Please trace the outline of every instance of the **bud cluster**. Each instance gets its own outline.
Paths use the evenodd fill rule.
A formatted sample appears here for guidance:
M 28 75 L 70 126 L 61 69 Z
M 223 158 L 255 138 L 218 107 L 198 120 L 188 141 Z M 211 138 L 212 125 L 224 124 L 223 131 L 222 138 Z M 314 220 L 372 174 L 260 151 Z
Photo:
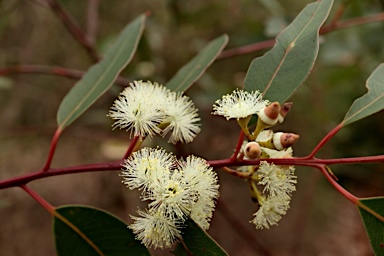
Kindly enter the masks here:
M 250 93 L 242 90 L 236 90 L 232 94 L 223 96 L 223 99 L 215 102 L 213 114 L 222 115 L 228 119 L 232 118 L 236 118 L 239 125 L 243 131 L 247 138 L 240 151 L 238 157 L 240 162 L 243 158 L 250 160 L 260 160 L 258 165 L 254 166 L 241 166 L 238 171 L 249 173 L 249 181 L 252 200 L 259 204 L 259 208 L 251 222 L 258 228 L 268 228 L 272 225 L 276 225 L 289 208 L 290 201 L 292 192 L 296 190 L 295 186 L 297 182 L 294 172 L 294 166 L 283 166 L 275 165 L 270 161 L 263 161 L 263 159 L 276 158 L 287 158 L 292 157 L 292 150 L 291 146 L 299 139 L 299 135 L 291 133 L 275 132 L 269 129 L 277 124 L 282 123 L 292 106 L 292 103 L 285 103 L 281 105 L 279 102 L 270 102 L 262 99 L 261 95 L 258 91 Z M 254 131 L 250 133 L 249 126 L 249 122 L 253 115 L 257 115 L 257 122 Z M 254 102 L 250 102 L 251 95 L 258 95 Z M 248 97 L 239 97 L 239 95 L 248 95 Z

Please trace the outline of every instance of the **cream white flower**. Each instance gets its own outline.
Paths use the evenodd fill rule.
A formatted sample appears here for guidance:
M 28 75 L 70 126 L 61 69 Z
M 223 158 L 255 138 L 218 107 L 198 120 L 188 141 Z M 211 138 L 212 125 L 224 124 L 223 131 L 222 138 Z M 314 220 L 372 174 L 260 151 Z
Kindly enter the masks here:
M 192 205 L 196 199 L 195 195 L 191 189 L 190 185 L 186 182 L 183 173 L 175 169 L 168 177 L 156 180 L 150 194 L 145 199 L 154 200 L 149 205 L 150 209 L 154 211 L 158 211 L 163 213 L 163 215 L 167 216 L 172 219 L 180 219 L 185 220 L 189 216 L 191 209 Z
M 281 218 L 281 216 L 286 214 L 286 212 L 289 208 L 289 201 L 287 200 L 282 200 L 281 198 L 277 197 L 268 197 L 264 202 L 260 202 L 261 205 L 258 211 L 254 214 L 254 218 L 251 222 L 255 225 L 257 229 L 268 228 L 273 225 L 277 225 L 277 223 Z
M 138 81 L 134 81 L 130 87 L 125 88 L 111 108 L 108 116 L 115 120 L 116 120 L 112 128 L 120 127 L 118 128 L 129 130 L 136 136 L 150 136 L 162 132 L 158 126 L 163 120 L 165 116 L 163 109 L 164 109 L 163 103 L 166 101 L 169 90 L 163 86 L 156 83 Z
M 143 244 L 147 247 L 160 248 L 169 248 L 177 238 L 181 237 L 180 227 L 180 223 L 176 222 L 165 217 L 161 212 L 157 211 L 151 211 L 151 212 L 139 210 L 138 213 L 141 217 L 132 216 L 130 217 L 136 221 L 128 227 L 132 230 L 135 235 L 136 233 L 136 239 L 141 240 Z
M 270 158 L 288 158 L 292 157 L 293 151 L 291 147 L 288 148 L 283 150 L 276 150 L 264 147 L 261 147 L 261 150 L 267 154 Z
M 262 94 L 258 91 L 249 92 L 247 91 L 236 89 L 232 94 L 224 95 L 221 100 L 217 100 L 213 108 L 214 112 L 212 114 L 216 115 L 220 115 L 224 116 L 228 120 L 232 118 L 240 119 L 241 118 L 245 118 L 251 115 L 255 114 L 269 103 L 266 101 L 262 100 Z
M 175 165 L 176 161 L 175 157 L 173 155 L 169 154 L 163 149 L 144 148 L 139 151 L 133 153 L 122 165 L 124 168 L 121 174 L 123 178 L 123 182 L 130 190 L 138 188 L 143 190 L 143 194 L 147 193 L 151 190 L 156 186 L 158 186 L 159 180 L 163 181 L 169 178 L 171 168 Z
M 192 207 L 191 213 L 190 215 L 193 220 L 205 230 L 209 229 L 209 221 L 211 220 L 212 216 L 215 206 L 215 201 L 219 196 L 219 188 L 217 175 L 207 163 L 204 159 L 194 156 L 190 156 L 185 159 L 179 161 L 180 168 L 183 172 L 185 179 L 186 183 L 190 186 L 191 191 L 195 191 L 196 199 Z
M 259 185 L 265 185 L 263 192 L 268 191 L 270 196 L 279 197 L 283 199 L 288 197 L 289 199 L 292 192 L 296 190 L 295 184 L 297 183 L 297 178 L 294 174 L 294 166 L 283 166 L 286 167 L 275 165 L 272 163 L 270 164 L 264 161 L 262 161 L 257 172 L 260 178 Z
M 166 118 L 162 122 L 168 125 L 163 131 L 163 135 L 165 135 L 170 131 L 172 131 L 171 136 L 170 134 L 169 142 L 175 143 L 179 141 L 188 143 L 192 141 L 200 131 L 199 123 L 198 125 L 197 122 L 201 121 L 198 115 L 198 111 L 192 101 L 188 97 L 176 92 L 168 93 L 168 100 L 165 109 Z
M 152 136 L 156 134 L 161 134 L 164 136 L 171 131 L 169 142 L 175 143 L 179 141 L 184 142 L 191 142 L 200 131 L 198 111 L 189 97 L 185 96 L 180 93 L 172 92 L 165 87 L 156 83 L 138 81 L 134 81 L 131 86 L 126 88 L 119 96 L 112 106 L 108 115 L 115 120 L 113 128 L 120 127 L 118 128 L 129 130 L 136 136 Z
M 260 132 L 256 139 L 257 142 L 266 142 L 272 139 L 274 134 L 272 130 L 262 130 L 264 131 Z

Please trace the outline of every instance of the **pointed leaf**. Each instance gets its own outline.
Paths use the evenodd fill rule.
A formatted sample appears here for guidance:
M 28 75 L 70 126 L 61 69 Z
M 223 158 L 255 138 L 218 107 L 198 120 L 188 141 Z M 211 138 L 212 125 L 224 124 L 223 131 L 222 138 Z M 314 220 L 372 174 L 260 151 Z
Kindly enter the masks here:
M 209 43 L 206 47 L 201 50 L 191 61 L 186 64 L 167 82 L 166 87 L 173 91 L 178 91 L 183 92 L 189 88 L 205 71 L 213 62 L 221 52 L 228 43 L 228 35 L 223 35 Z
M 178 256 L 190 255 L 201 256 L 211 256 L 228 255 L 216 242 L 192 220 L 188 219 L 186 222 L 187 226 L 184 231 L 182 238 L 190 253 L 187 252 L 182 244 L 178 244 L 173 253 Z
M 359 207 L 359 210 L 369 237 L 372 248 L 376 255 L 384 255 L 384 221 L 383 223 L 384 215 L 384 197 L 378 198 L 368 198 L 359 200 L 364 206 L 369 208 L 370 211 L 372 211 L 382 218 L 381 220 L 367 211 L 361 207 Z
M 126 66 L 131 60 L 136 49 L 144 28 L 145 17 L 143 14 L 125 27 L 113 45 L 109 48 L 104 57 L 99 63 L 94 64 L 74 86 L 68 93 L 62 101 L 58 111 L 57 118 L 58 125 L 62 130 L 69 125 L 75 120 L 87 109 L 111 86 L 118 75 Z
M 319 29 L 326 19 L 332 6 L 333 0 L 320 0 L 315 3 L 307 5 L 291 24 L 277 36 L 276 43 L 272 49 L 263 56 L 252 61 L 247 73 L 244 84 L 244 89 L 250 91 L 258 90 L 263 92 L 264 98 L 273 101 L 284 102 L 288 99 L 307 77 L 312 68 L 318 53 L 319 43 Z
M 373 114 L 383 109 L 384 109 L 384 64 L 380 64 L 374 71 L 368 79 L 366 85 L 368 92 L 360 98 L 356 99 L 347 113 L 342 123 L 344 125 L 350 124 L 363 118 Z
M 55 216 L 53 220 L 53 224 L 57 254 L 58 256 L 89 255 L 99 255 L 122 256 L 130 255 L 134 256 L 139 255 L 150 255 L 148 251 L 135 237 L 131 230 L 127 228 L 127 224 L 116 217 L 104 211 L 90 207 L 78 206 L 64 206 L 55 209 L 59 216 Z

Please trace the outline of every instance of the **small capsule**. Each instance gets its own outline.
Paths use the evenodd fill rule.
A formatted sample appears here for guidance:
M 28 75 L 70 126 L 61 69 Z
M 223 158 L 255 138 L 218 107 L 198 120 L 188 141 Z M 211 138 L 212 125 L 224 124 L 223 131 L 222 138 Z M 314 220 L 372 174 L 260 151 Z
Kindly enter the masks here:
M 274 102 L 260 110 L 258 115 L 260 120 L 264 122 L 266 125 L 271 126 L 275 125 L 278 122 L 281 109 L 281 107 L 279 103 L 278 102 Z
M 252 141 L 252 142 L 247 143 L 244 149 L 244 155 L 248 158 L 254 160 L 252 159 L 257 159 L 259 158 L 261 154 L 261 150 L 259 144 L 256 142 Z
M 273 139 L 273 143 L 274 147 L 278 150 L 282 150 L 286 148 L 290 147 L 295 143 L 296 143 L 300 136 L 296 134 L 292 133 L 286 133 L 278 132 L 274 134 Z
M 281 107 L 280 114 L 278 118 L 279 123 L 282 123 L 284 120 L 286 116 L 290 110 L 292 108 L 293 104 L 292 102 L 288 102 L 284 103 Z

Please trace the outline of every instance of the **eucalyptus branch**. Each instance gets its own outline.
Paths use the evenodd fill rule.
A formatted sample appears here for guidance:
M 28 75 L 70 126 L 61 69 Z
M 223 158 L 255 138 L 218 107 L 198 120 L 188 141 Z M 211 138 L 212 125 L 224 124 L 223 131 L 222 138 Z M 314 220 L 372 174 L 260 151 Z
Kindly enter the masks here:
M 332 176 L 327 169 L 325 165 L 320 164 L 315 166 L 317 168 L 318 168 L 327 179 L 332 186 L 341 194 L 350 201 L 354 204 L 357 205 L 358 203 L 358 198 L 353 195 L 346 190 L 339 184 L 334 180 Z
M 79 26 L 74 20 L 59 3 L 58 1 L 54 0 L 47 0 L 47 2 L 50 7 L 56 14 L 63 24 L 80 45 L 86 50 L 88 54 L 94 62 L 96 62 L 100 60 L 100 58 L 92 43 L 84 33 Z
M 86 33 L 88 41 L 93 45 L 95 42 L 97 34 L 98 26 L 98 14 L 99 0 L 88 0 L 88 6 L 86 20 Z
M 55 211 L 53 206 L 51 205 L 45 200 L 37 193 L 33 190 L 25 185 L 21 185 L 20 188 L 21 188 L 26 192 L 37 202 L 44 208 L 53 216 Z
M 57 129 L 51 141 L 51 144 L 47 160 L 45 165 L 43 169 L 43 172 L 47 172 L 49 169 L 51 165 L 51 164 L 54 154 L 57 144 L 57 143 L 62 131 L 61 129 Z
M 65 68 L 57 66 L 32 65 L 31 65 L 14 65 L 0 68 L 0 76 L 8 76 L 14 74 L 40 74 L 55 75 L 68 78 L 77 80 L 81 78 L 85 73 L 85 71 L 78 70 Z M 114 83 L 117 85 L 124 86 L 124 87 L 128 86 L 131 81 L 122 77 L 118 77 Z
M 339 17 L 329 24 L 322 26 L 319 32 L 321 34 L 326 34 L 333 31 L 347 28 L 371 23 L 375 22 L 384 21 L 384 12 L 382 12 L 377 14 L 369 16 L 348 19 L 346 20 L 338 21 Z M 263 50 L 267 49 L 271 47 L 275 44 L 275 39 L 272 39 L 252 44 L 230 49 L 224 51 L 219 55 L 217 59 L 223 59 L 246 54 Z M 341 15 L 341 13 L 337 13 L 337 15 Z
M 263 161 L 277 165 L 286 165 L 305 166 L 318 168 L 319 165 L 346 164 L 369 163 L 380 162 L 384 162 L 384 155 L 380 155 L 376 156 L 371 156 L 347 158 L 323 159 L 303 157 L 299 158 L 269 158 L 254 160 L 244 160 L 240 161 L 229 158 L 228 159 L 212 160 L 206 161 L 212 168 L 220 168 L 231 175 L 242 178 L 246 178 L 248 176 L 226 167 L 229 166 L 237 166 L 258 165 Z M 0 189 L 24 185 L 32 181 L 48 177 L 69 174 L 99 171 L 105 171 L 120 170 L 123 160 L 119 160 L 119 161 L 100 163 L 68 167 L 43 169 L 39 171 L 7 179 L 0 181 Z
M 0 189 L 10 188 L 11 187 L 22 186 L 30 182 L 35 180 L 53 176 L 68 174 L 81 173 L 88 172 L 101 171 L 120 170 L 123 162 L 122 160 L 118 161 L 105 163 L 87 164 L 89 165 L 76 166 L 61 168 L 50 168 L 45 171 L 43 169 L 39 171 L 7 179 L 0 181 Z

